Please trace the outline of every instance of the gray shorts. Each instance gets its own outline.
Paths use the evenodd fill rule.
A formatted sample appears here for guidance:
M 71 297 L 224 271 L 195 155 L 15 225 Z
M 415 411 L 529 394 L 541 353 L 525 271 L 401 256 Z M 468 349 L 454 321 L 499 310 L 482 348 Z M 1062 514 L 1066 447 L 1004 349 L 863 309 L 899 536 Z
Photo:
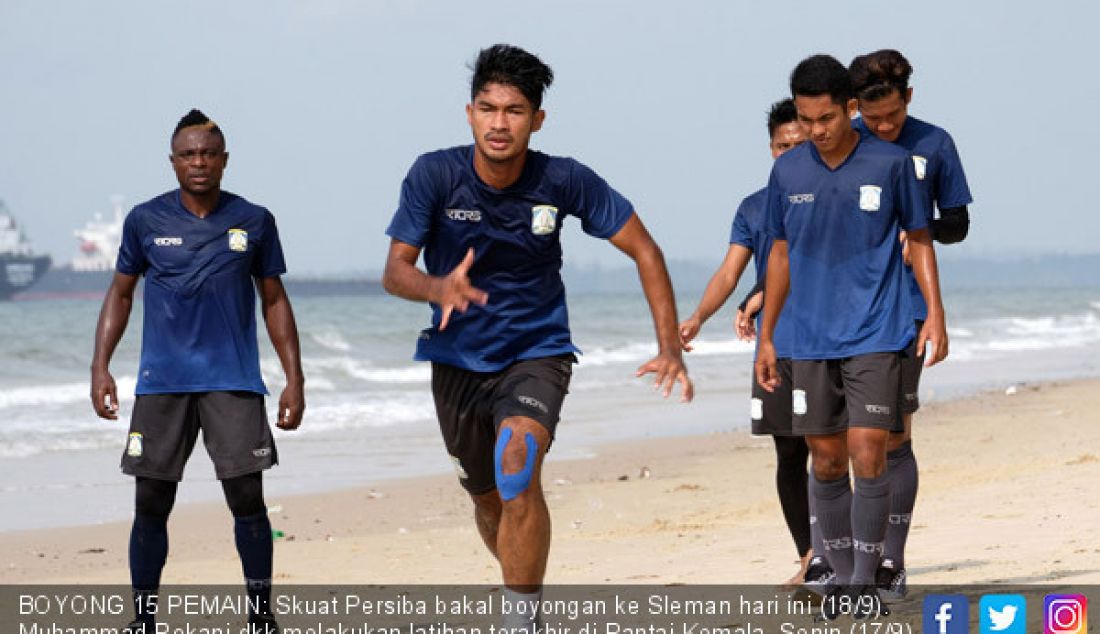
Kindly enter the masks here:
M 130 429 L 121 463 L 123 474 L 177 482 L 181 480 L 185 465 L 194 447 L 200 428 L 203 433 L 203 441 L 214 465 L 217 478 L 223 480 L 267 469 L 278 462 L 275 444 L 267 421 L 263 394 L 237 391 L 138 395 L 133 408 Z
M 795 436 L 792 420 L 792 361 L 788 358 L 777 358 L 777 369 L 782 382 L 773 392 L 769 392 L 759 385 L 753 372 L 750 413 L 752 435 Z
M 887 352 L 862 355 L 841 359 L 819 360 L 794 360 L 792 366 L 792 397 L 793 429 L 797 435 L 829 435 L 844 431 L 850 427 L 864 427 L 895 430 L 899 420 L 898 413 L 901 353 Z
M 916 342 L 924 322 L 917 319 L 916 326 L 917 335 L 906 349 L 902 353 L 900 374 L 901 378 L 900 411 L 903 415 L 912 414 L 920 408 L 919 396 L 919 384 L 925 358 L 917 356 Z M 902 423 L 902 432 L 904 427 Z

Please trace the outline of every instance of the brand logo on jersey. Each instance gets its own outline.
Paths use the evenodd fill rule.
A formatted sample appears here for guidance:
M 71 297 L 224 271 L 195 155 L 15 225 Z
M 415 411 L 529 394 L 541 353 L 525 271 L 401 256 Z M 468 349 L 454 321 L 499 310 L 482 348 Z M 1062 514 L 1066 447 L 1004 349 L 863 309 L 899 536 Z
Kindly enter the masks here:
M 445 212 L 446 216 L 452 220 L 460 221 L 479 222 L 481 221 L 481 212 L 477 210 L 451 209 L 446 209 Z
M 127 455 L 133 457 L 140 457 L 143 453 L 143 435 L 139 432 L 131 432 L 128 437 L 127 450 Z
M 860 187 L 860 209 L 870 212 L 879 210 L 880 206 L 881 187 L 872 185 L 865 185 Z
M 532 208 L 532 233 L 536 235 L 544 235 L 551 234 L 555 230 L 558 211 L 556 207 L 548 205 L 537 205 Z
M 810 203 L 814 202 L 815 198 L 813 193 L 807 193 L 803 194 L 794 194 L 788 196 L 788 201 L 792 204 L 797 204 Z
M 156 237 L 153 242 L 157 246 L 182 246 L 183 242 L 182 237 Z
M 795 415 L 805 415 L 807 412 L 807 405 L 806 394 L 804 390 L 792 390 L 792 413 Z
M 914 165 L 915 172 L 917 180 L 924 180 L 926 175 L 927 160 L 924 156 L 914 155 L 912 158 Z
M 245 230 L 239 229 L 229 229 L 227 233 L 228 237 L 228 245 L 230 250 L 240 252 L 247 251 L 248 243 L 248 234 Z

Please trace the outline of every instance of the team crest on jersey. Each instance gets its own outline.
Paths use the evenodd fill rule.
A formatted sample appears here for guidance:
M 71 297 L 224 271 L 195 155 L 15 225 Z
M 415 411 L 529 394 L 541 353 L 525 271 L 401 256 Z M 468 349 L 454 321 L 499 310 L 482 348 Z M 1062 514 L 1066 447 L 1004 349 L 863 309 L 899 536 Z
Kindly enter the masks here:
M 239 229 L 229 229 L 227 233 L 228 237 L 228 245 L 230 250 L 240 252 L 247 251 L 248 243 L 248 234 L 245 230 Z
M 556 218 L 558 214 L 558 208 L 548 205 L 537 205 L 532 208 L 532 233 L 536 235 L 545 235 L 553 233 L 556 227 Z
M 860 209 L 868 212 L 879 211 L 880 205 L 881 187 L 872 185 L 865 185 L 860 187 Z
M 128 437 L 127 450 L 127 455 L 131 457 L 140 457 L 143 453 L 143 435 L 139 432 L 131 432 Z
M 927 161 L 925 157 L 917 155 L 913 155 L 912 158 L 914 165 L 915 172 L 917 180 L 924 180 L 926 175 Z

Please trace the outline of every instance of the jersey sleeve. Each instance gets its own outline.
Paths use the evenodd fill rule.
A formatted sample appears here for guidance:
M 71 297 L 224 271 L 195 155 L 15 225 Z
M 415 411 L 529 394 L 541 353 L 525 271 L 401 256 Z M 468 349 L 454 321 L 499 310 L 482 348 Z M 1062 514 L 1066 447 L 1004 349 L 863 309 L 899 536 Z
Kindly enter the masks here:
M 753 235 L 745 214 L 747 199 L 740 204 L 732 222 L 731 231 L 729 240 L 730 244 L 736 244 L 744 246 L 751 250 L 755 250 Z
M 123 225 L 122 235 L 115 267 L 118 272 L 126 275 L 139 276 L 146 271 L 148 264 L 142 240 L 139 215 L 133 209 L 127 216 Z
M 895 169 L 895 185 L 894 189 L 898 198 L 895 203 L 901 227 L 907 231 L 914 231 L 927 228 L 929 220 L 932 216 L 931 202 L 926 188 L 922 187 L 917 179 L 913 161 L 911 156 L 907 155 L 904 159 L 897 162 Z
M 766 233 L 775 239 L 786 240 L 781 192 L 779 185 L 775 166 L 773 166 L 765 195 L 764 210 L 764 228 Z
M 622 228 L 634 213 L 633 205 L 592 170 L 573 160 L 569 179 L 567 196 L 570 206 L 569 213 L 581 219 L 583 232 L 602 239 L 610 239 Z
M 958 152 L 952 138 L 946 132 L 940 150 L 941 166 L 935 177 L 936 204 L 941 209 L 945 209 L 964 206 L 973 202 L 971 194 Z
M 276 223 L 273 215 L 265 210 L 264 224 L 260 239 L 258 252 L 253 260 L 251 273 L 254 277 L 265 278 L 276 277 L 286 273 L 286 265 Z
M 422 155 L 412 166 L 402 184 L 399 205 L 385 233 L 392 238 L 416 247 L 423 247 L 431 230 L 431 219 L 441 203 L 440 190 L 440 174 L 429 155 Z

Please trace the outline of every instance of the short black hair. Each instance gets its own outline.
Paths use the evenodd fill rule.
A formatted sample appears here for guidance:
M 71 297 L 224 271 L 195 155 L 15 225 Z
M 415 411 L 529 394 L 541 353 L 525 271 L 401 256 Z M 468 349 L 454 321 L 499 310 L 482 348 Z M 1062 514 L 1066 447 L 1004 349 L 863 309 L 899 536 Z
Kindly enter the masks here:
M 800 62 L 791 73 L 790 86 L 792 97 L 829 95 L 833 103 L 843 105 L 854 96 L 851 78 L 847 69 L 835 57 L 819 54 L 807 58 Z
M 202 126 L 222 138 L 223 146 L 225 142 L 225 138 L 223 133 L 216 123 L 199 110 L 193 108 L 179 120 L 171 136 L 171 140 L 174 140 L 181 130 L 189 127 Z
M 553 81 L 553 71 L 536 56 L 518 47 L 505 44 L 497 44 L 480 51 L 472 67 L 473 74 L 471 80 L 471 102 L 490 82 L 513 86 L 521 92 L 536 110 L 540 109 L 544 91 Z
M 875 101 L 883 98 L 896 91 L 904 98 L 913 69 L 910 63 L 899 51 L 891 49 L 884 49 L 864 55 L 857 56 L 848 67 L 855 93 L 860 100 Z
M 797 112 L 792 99 L 788 98 L 773 103 L 769 110 L 767 123 L 769 139 L 775 134 L 776 129 L 782 125 L 797 121 Z

